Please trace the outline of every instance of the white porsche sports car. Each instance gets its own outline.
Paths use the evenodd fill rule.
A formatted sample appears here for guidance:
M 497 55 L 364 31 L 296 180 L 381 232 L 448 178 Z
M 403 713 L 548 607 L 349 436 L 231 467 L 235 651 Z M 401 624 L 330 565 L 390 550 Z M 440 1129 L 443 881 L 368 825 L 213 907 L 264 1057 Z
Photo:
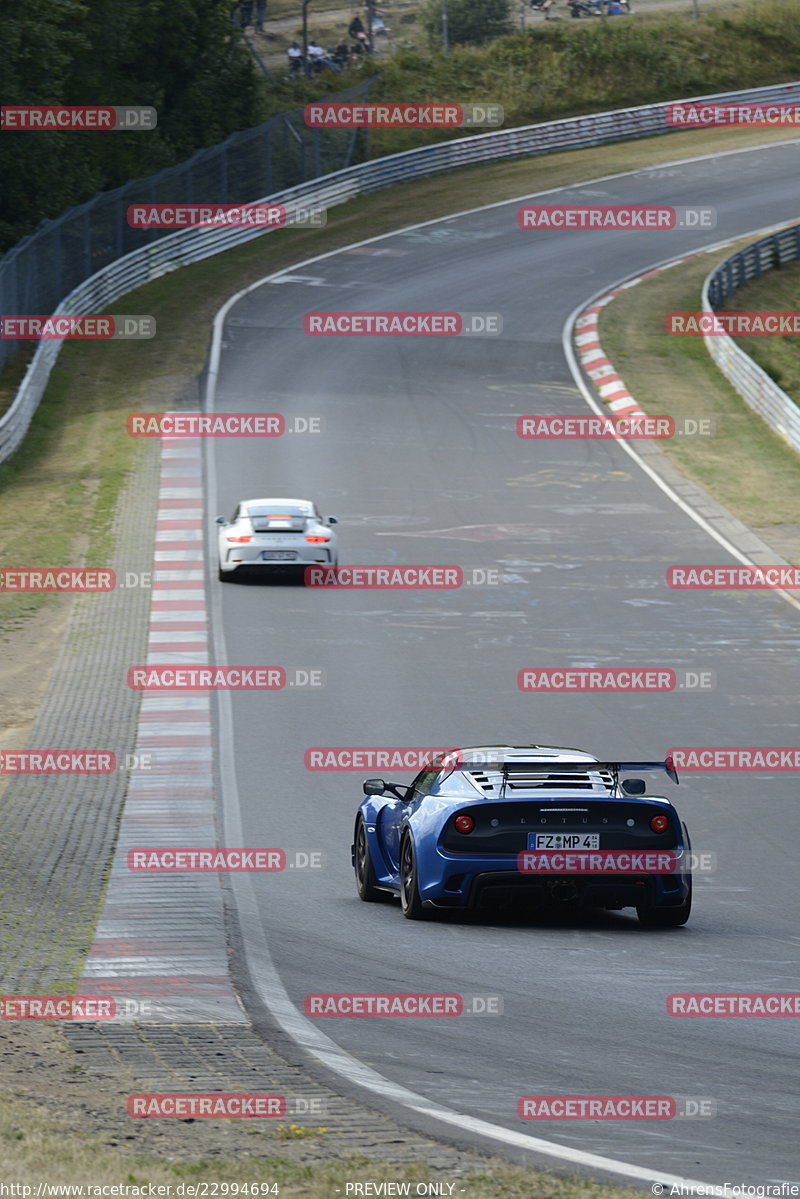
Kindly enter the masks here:
M 312 501 L 279 497 L 246 500 L 240 501 L 229 521 L 223 516 L 217 517 L 219 558 L 218 573 L 219 581 L 230 581 L 239 572 L 324 564 L 334 566 L 338 563 L 337 538 L 332 526 L 338 523 L 335 517 L 324 518 Z

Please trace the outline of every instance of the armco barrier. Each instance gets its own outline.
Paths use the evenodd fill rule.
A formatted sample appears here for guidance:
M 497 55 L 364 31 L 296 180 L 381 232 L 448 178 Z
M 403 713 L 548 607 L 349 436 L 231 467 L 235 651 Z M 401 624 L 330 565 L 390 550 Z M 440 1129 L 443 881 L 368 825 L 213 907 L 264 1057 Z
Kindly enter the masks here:
M 469 165 L 677 132 L 666 120 L 666 102 L 449 140 L 381 158 L 341 170 L 249 203 L 281 203 L 290 214 L 299 207 L 331 207 L 353 198 L 394 184 Z M 72 290 L 54 311 L 58 314 L 96 313 L 128 292 L 167 273 L 260 236 L 268 229 L 214 229 L 187 229 L 159 239 L 112 262 Z M 62 341 L 41 341 L 13 402 L 0 421 L 0 462 L 7 460 L 22 441 L 42 395 Z M 692 98 L 681 103 L 702 103 L 744 100 L 787 101 L 797 94 L 800 83 L 795 82 L 774 86 Z
M 736 343 L 729 335 L 721 333 L 704 337 L 706 346 L 715 363 L 745 401 L 774 430 L 796 450 L 800 452 L 800 411 L 797 405 Z M 702 293 L 702 307 L 705 312 L 714 312 L 741 286 L 769 270 L 800 258 L 800 225 L 795 225 L 760 239 L 718 264 L 705 280 Z

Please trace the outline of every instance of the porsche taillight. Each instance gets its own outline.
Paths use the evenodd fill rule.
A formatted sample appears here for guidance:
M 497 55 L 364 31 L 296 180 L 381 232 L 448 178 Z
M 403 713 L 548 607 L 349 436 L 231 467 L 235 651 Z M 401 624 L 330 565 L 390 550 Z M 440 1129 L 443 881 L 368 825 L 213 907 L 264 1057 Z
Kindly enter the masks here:
M 328 536 L 310 535 L 306 535 L 305 540 L 310 543 L 327 543 L 332 539 Z
M 651 830 L 656 833 L 663 833 L 669 828 L 670 824 L 669 818 L 664 814 L 656 814 L 651 818 L 650 823 Z
M 475 826 L 475 822 L 472 816 L 465 814 L 459 814 L 454 821 L 454 827 L 459 833 L 468 834 L 472 832 Z
M 229 536 L 225 539 L 230 543 L 249 543 L 252 539 L 252 535 L 242 535 L 240 536 Z

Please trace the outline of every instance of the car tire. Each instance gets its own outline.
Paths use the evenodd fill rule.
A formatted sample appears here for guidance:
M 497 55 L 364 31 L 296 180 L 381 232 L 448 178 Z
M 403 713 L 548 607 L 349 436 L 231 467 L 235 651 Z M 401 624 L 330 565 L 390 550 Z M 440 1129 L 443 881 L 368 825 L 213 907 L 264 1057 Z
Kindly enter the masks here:
M 232 582 L 235 572 L 236 571 L 231 571 L 227 572 L 222 570 L 221 566 L 218 566 L 218 580 L 221 582 Z
M 418 888 L 416 856 L 411 835 L 407 833 L 401 842 L 399 872 L 401 909 L 404 917 L 411 920 L 419 920 L 425 918 L 426 913 L 423 907 Z
M 692 886 L 690 878 L 689 883 L 689 893 L 686 900 L 679 905 L 667 907 L 646 903 L 638 904 L 636 910 L 639 921 L 642 926 L 648 928 L 673 928 L 682 926 L 686 924 L 690 916 L 692 904 Z
M 387 893 L 378 888 L 376 877 L 370 854 L 363 817 L 359 816 L 356 827 L 354 844 L 356 884 L 359 897 L 363 902 L 385 902 L 392 897 Z

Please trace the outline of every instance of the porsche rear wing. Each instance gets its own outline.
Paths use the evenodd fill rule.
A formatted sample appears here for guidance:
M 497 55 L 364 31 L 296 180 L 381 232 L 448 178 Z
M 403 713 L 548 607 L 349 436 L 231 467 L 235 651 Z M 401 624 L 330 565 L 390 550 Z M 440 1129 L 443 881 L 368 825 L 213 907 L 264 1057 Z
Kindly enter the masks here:
M 523 777 L 551 776 L 605 772 L 611 775 L 614 789 L 618 790 L 619 774 L 664 772 L 673 783 L 680 784 L 672 756 L 668 754 L 664 761 L 639 761 L 603 762 L 570 760 L 553 761 L 514 759 L 501 759 L 470 762 L 465 760 L 459 751 L 453 751 L 452 760 L 448 762 L 449 754 L 443 760 L 443 766 L 449 767 L 448 775 L 456 770 L 474 768 L 481 771 L 497 771 L 501 773 L 505 784 L 511 776 Z

